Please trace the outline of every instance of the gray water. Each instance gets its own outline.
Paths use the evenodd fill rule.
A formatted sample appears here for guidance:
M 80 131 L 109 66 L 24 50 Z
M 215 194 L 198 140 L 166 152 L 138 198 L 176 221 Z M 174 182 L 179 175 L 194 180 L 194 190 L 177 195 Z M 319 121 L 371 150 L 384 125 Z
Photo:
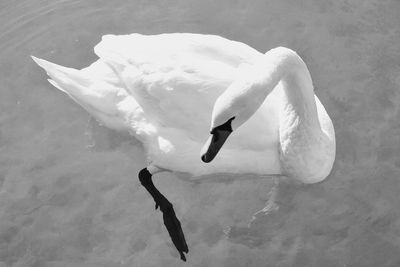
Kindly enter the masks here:
M 179 1 L 31 0 L 0 0 L 0 266 L 72 267 L 77 266 L 268 266 L 275 267 L 298 266 L 372 266 L 400 267 L 400 1 L 367 0 L 339 1 L 320 0 L 244 1 L 207 1 L 183 0 Z M 96 59 L 92 49 L 105 33 L 124 34 L 133 32 L 152 34 L 167 32 L 189 32 L 217 34 L 246 43 L 263 52 L 277 46 L 286 46 L 298 51 L 308 65 L 319 97 L 334 121 L 337 139 L 337 156 L 333 171 L 326 181 L 313 185 L 299 185 L 291 182 L 246 175 L 212 177 L 203 181 L 191 182 L 171 174 L 159 174 L 154 180 L 162 192 L 170 199 L 181 222 L 190 250 L 186 265 L 181 261 L 162 223 L 161 213 L 155 210 L 153 201 L 137 180 L 137 172 L 145 166 L 143 150 L 138 140 L 101 127 L 78 105 L 47 83 L 45 73 L 30 60 L 30 54 L 67 66 L 79 68 L 86 66 Z M 266 213 L 260 213 L 252 221 L 252 214 L 266 206 Z

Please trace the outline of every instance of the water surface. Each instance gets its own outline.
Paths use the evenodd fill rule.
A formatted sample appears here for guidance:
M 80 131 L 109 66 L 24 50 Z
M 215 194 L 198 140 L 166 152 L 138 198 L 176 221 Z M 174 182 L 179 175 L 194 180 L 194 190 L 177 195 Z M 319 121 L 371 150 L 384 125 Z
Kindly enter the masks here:
M 34 55 L 67 66 L 79 68 L 86 66 L 96 59 L 92 49 L 104 34 L 183 32 L 211 33 L 244 42 L 263 52 L 277 46 L 286 46 L 298 51 L 309 67 L 318 95 L 333 119 L 337 136 L 337 157 L 332 174 L 322 183 L 304 186 L 285 181 L 276 182 L 269 178 L 239 175 L 227 178 L 220 176 L 196 182 L 189 182 L 172 174 L 157 175 L 156 183 L 172 202 L 183 227 L 190 250 L 186 266 L 389 266 L 400 266 L 400 153 L 400 1 L 335 1 L 324 0 L 243 1 L 113 1 L 93 0 L 87 1 L 1 0 L 0 8 L 0 266 L 183 266 L 162 223 L 161 213 L 154 211 L 153 201 L 137 181 L 137 172 L 146 165 L 142 147 L 134 138 L 114 132 L 98 125 L 85 111 L 47 82 L 44 72 L 32 62 L 29 56 Z M 252 214 L 266 206 L 265 212 L 252 219 Z

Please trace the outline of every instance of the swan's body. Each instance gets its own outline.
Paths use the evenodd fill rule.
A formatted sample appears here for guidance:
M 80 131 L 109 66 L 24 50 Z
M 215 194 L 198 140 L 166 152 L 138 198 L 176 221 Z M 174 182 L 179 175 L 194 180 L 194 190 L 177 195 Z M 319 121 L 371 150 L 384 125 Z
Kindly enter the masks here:
M 335 156 L 335 137 L 332 123 L 325 109 L 313 91 L 313 86 L 307 67 L 297 54 L 286 48 L 277 48 L 263 54 L 242 43 L 228 40 L 217 36 L 192 34 L 166 34 L 150 36 L 134 34 L 122 36 L 106 35 L 95 48 L 95 52 L 101 58 L 83 70 L 67 68 L 39 59 L 34 59 L 51 77 L 51 83 L 67 94 L 105 125 L 114 129 L 128 131 L 143 142 L 149 164 L 174 171 L 190 173 L 195 176 L 224 172 L 233 173 L 281 174 L 309 183 L 321 181 L 330 173 Z M 224 115 L 217 115 L 238 109 L 245 115 L 238 115 L 233 122 L 234 131 L 213 162 L 206 164 L 201 161 L 199 153 L 209 133 L 211 119 L 213 115 L 212 128 L 223 122 Z

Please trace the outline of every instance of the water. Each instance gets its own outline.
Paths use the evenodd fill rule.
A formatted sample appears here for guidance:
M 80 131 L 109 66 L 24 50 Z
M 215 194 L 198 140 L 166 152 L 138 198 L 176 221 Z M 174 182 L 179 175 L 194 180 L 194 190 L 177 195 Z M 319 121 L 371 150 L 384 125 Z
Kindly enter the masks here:
M 97 59 L 92 50 L 103 34 L 182 32 L 213 33 L 247 43 L 263 52 L 275 46 L 283 45 L 298 51 L 309 66 L 318 95 L 334 121 L 337 137 L 337 159 L 332 173 L 324 183 L 306 186 L 252 176 L 217 177 L 191 183 L 172 174 L 157 175 L 156 183 L 174 205 L 183 227 L 190 250 L 187 266 L 400 266 L 400 234 L 399 206 L 400 174 L 400 41 L 400 1 L 312 1 L 218 1 L 109 1 L 95 0 L 87 1 L 1 0 L 0 8 L 0 266 L 183 266 L 163 226 L 160 212 L 153 211 L 153 201 L 139 184 L 136 173 L 145 165 L 142 147 L 137 140 L 101 127 L 81 108 L 46 82 L 46 75 L 28 57 L 34 55 L 66 66 L 83 67 Z M 252 215 L 266 206 L 265 212 Z

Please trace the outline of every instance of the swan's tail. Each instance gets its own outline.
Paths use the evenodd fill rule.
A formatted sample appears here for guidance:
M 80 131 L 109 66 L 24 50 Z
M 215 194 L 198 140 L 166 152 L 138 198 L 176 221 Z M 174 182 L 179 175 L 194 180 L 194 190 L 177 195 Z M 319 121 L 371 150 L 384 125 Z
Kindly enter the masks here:
M 47 72 L 51 79 L 47 80 L 55 87 L 69 95 L 73 100 L 79 104 L 97 119 L 108 127 L 118 130 L 129 130 L 129 117 L 134 113 L 137 106 L 136 102 L 124 89 L 106 81 L 102 80 L 98 77 L 92 76 L 82 71 L 71 68 L 64 67 L 32 56 L 32 59 Z

